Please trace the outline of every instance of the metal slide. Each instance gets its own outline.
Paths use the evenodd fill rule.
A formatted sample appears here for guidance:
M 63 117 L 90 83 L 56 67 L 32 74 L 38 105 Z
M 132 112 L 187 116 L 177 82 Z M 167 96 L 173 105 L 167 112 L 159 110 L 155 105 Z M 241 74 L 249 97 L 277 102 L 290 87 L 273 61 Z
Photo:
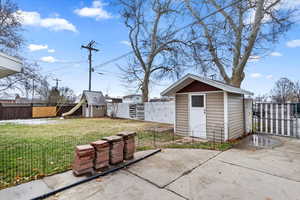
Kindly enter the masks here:
M 78 104 L 69 111 L 65 113 L 62 114 L 62 117 L 68 116 L 73 114 L 74 112 L 80 108 L 85 101 L 85 99 L 82 99 Z

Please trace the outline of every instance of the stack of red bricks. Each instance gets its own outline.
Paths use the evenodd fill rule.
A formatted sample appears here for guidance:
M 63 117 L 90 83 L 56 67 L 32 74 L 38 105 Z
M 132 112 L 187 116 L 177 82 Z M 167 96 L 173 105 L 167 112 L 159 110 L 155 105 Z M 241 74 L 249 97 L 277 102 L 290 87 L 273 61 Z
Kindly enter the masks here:
M 99 141 L 92 142 L 91 144 L 94 148 L 95 149 L 95 153 L 94 168 L 98 170 L 100 169 L 104 169 L 108 167 L 109 165 L 109 143 L 107 141 L 103 140 L 99 140 Z
M 123 162 L 123 156 L 124 142 L 122 137 L 118 136 L 111 136 L 107 137 L 104 137 L 103 140 L 105 140 L 109 143 L 110 147 L 109 155 L 110 159 L 109 160 L 111 165 L 117 164 Z
M 122 137 L 124 142 L 124 147 L 123 152 L 124 158 L 125 160 L 129 160 L 134 158 L 135 146 L 135 137 L 136 133 L 134 132 L 124 131 L 126 132 L 121 132 L 117 134 L 117 135 Z
M 73 171 L 76 176 L 88 173 L 92 173 L 93 171 L 95 151 L 92 145 L 81 145 L 76 147 L 75 156 L 75 158 L 73 164 Z

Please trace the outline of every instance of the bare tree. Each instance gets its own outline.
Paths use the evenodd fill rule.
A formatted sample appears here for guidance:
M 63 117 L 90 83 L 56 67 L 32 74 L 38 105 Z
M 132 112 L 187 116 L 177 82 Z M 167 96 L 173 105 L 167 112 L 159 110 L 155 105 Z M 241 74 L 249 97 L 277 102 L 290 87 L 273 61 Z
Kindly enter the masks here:
M 294 83 L 290 80 L 287 78 L 282 78 L 275 82 L 275 84 L 274 89 L 271 90 L 271 94 L 272 98 L 275 102 L 284 103 L 285 103 L 288 101 L 292 101 L 294 96 Z
M 0 1 L 0 51 L 5 52 L 12 52 L 14 55 L 18 49 L 22 46 L 23 42 L 23 38 L 21 34 L 19 33 L 22 31 L 22 27 L 21 23 L 20 18 L 17 13 L 18 9 L 17 5 L 10 0 L 4 0 Z
M 67 87 L 62 87 L 58 88 L 54 87 L 51 87 L 48 81 L 47 77 L 43 77 L 43 79 L 38 82 L 38 84 L 35 89 L 38 96 L 47 103 L 55 104 L 59 104 L 74 103 L 76 99 L 76 96 L 71 88 Z
M 185 6 L 192 17 L 196 20 L 197 24 L 192 27 L 191 34 L 195 41 L 193 47 L 193 53 L 196 62 L 200 64 L 202 68 L 209 69 L 217 69 L 221 76 L 225 82 L 239 88 L 245 77 L 244 71 L 248 61 L 252 58 L 256 58 L 265 54 L 278 40 L 285 32 L 289 30 L 292 24 L 292 17 L 295 10 L 284 7 L 282 0 L 204 0 L 200 2 L 197 0 L 184 0 Z M 212 16 L 202 21 L 203 15 L 217 10 L 219 10 L 218 14 Z
M 6 92 L 13 91 L 18 92 L 16 91 L 23 93 L 23 94 L 32 91 L 33 87 L 33 79 L 37 82 L 41 81 L 43 79 L 41 74 L 39 73 L 39 69 L 36 63 L 31 63 L 24 61 L 23 64 L 22 71 L 23 72 L 0 79 L 0 92 Z
M 182 65 L 179 63 L 184 61 L 180 56 L 181 46 L 185 43 L 178 39 L 179 35 L 175 32 L 178 8 L 177 8 L 178 4 L 172 2 L 172 0 L 118 0 L 120 6 L 121 4 L 121 15 L 125 24 L 129 31 L 129 39 L 134 55 L 128 63 L 126 67 L 121 67 L 124 75 L 124 78 L 128 83 L 137 85 L 137 89 L 141 89 L 144 102 L 148 101 L 149 91 L 149 85 L 151 81 L 155 81 L 164 77 L 178 76 L 182 69 Z
M 22 46 L 24 41 L 21 32 L 23 31 L 20 17 L 18 13 L 18 7 L 13 1 L 9 0 L 2 0 L 0 3 L 0 52 L 4 52 L 13 56 L 16 56 L 18 51 Z M 38 72 L 39 70 L 37 64 L 28 62 L 24 59 L 20 58 L 23 60 L 23 68 L 22 72 L 0 79 L 0 92 L 12 92 L 10 91 L 17 92 L 26 93 L 26 96 L 28 96 L 28 93 L 33 90 L 33 80 L 39 81 L 44 78 Z
M 295 81 L 297 82 L 294 82 L 294 87 L 293 91 L 295 99 L 296 102 L 300 102 L 300 82 L 299 81 Z

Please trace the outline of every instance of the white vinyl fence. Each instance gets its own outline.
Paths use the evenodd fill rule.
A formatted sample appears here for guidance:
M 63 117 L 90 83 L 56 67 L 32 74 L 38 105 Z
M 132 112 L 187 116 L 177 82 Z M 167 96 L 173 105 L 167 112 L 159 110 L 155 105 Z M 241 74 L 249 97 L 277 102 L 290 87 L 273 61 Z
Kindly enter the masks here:
M 261 133 L 265 133 L 283 136 L 294 137 L 300 138 L 300 121 L 299 116 L 300 112 L 297 104 L 291 103 L 284 104 L 272 103 L 254 103 L 254 123 L 256 131 Z
M 175 119 L 175 102 L 148 102 L 144 104 L 144 107 L 145 121 L 157 122 L 164 123 L 173 124 Z
M 129 108 L 130 104 L 128 103 L 108 103 L 107 106 L 107 115 L 111 117 L 123 118 L 130 119 L 130 113 Z
M 123 118 L 128 119 L 135 119 L 149 121 L 153 122 L 166 123 L 173 124 L 175 119 L 175 103 L 173 102 L 146 102 L 148 103 L 140 104 L 118 103 L 109 103 L 107 106 L 107 115 L 111 117 Z

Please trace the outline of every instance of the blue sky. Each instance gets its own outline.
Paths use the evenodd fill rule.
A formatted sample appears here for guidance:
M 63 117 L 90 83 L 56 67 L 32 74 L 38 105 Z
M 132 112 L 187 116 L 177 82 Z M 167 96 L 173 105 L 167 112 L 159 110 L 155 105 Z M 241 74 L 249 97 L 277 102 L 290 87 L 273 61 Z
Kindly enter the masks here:
M 83 90 L 88 88 L 88 71 L 87 54 L 86 50 L 80 48 L 81 45 L 86 43 L 91 40 L 95 40 L 100 51 L 94 54 L 93 61 L 95 66 L 113 58 L 117 57 L 130 51 L 130 47 L 126 43 L 128 38 L 126 29 L 122 23 L 115 8 L 108 4 L 108 0 L 97 1 L 87 0 L 83 1 L 75 0 L 16 0 L 24 19 L 24 36 L 26 40 L 26 46 L 23 50 L 23 56 L 30 60 L 36 60 L 40 65 L 43 74 L 51 74 L 50 82 L 54 85 L 53 77 L 61 79 L 60 86 L 70 86 L 78 95 Z M 257 95 L 269 92 L 272 88 L 275 81 L 281 77 L 287 77 L 293 80 L 300 80 L 300 63 L 299 59 L 300 51 L 300 28 L 297 24 L 276 46 L 272 54 L 249 64 L 246 70 L 246 78 L 243 83 L 242 87 L 253 92 Z M 127 88 L 120 79 L 120 72 L 116 64 L 126 64 L 126 59 L 105 66 L 95 71 L 104 72 L 104 75 L 93 74 L 92 85 L 92 90 L 100 90 L 113 96 L 122 96 L 133 92 L 133 90 Z M 151 87 L 150 97 L 159 96 L 159 93 L 171 83 L 167 81 Z M 295 2 L 300 6 L 300 0 L 286 0 Z

